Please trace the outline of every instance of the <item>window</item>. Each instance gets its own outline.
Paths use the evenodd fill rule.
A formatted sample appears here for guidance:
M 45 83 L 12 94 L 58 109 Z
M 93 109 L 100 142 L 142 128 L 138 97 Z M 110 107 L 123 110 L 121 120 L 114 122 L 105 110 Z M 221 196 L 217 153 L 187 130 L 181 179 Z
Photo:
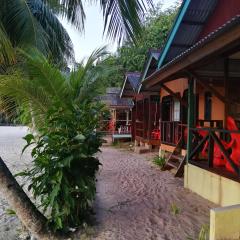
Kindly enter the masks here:
M 180 121 L 180 101 L 176 99 L 174 100 L 173 109 L 173 121 Z

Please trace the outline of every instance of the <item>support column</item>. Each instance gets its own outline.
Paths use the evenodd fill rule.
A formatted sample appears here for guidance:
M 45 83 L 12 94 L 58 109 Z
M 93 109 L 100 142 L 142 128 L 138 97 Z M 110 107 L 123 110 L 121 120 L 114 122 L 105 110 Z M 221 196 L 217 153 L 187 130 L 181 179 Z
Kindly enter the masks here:
M 226 128 L 226 121 L 227 117 L 229 114 L 229 105 L 230 107 L 229 98 L 229 60 L 227 57 L 224 61 L 224 80 L 225 96 L 226 101 L 225 104 L 225 111 L 224 115 L 225 113 L 224 125 Z
M 189 157 L 192 150 L 192 146 L 193 134 L 191 130 L 189 129 L 194 127 L 194 121 L 195 115 L 194 117 L 195 109 L 195 104 L 194 87 L 194 81 L 195 81 L 192 77 L 190 80 L 189 78 L 188 91 L 188 131 L 187 148 L 187 161 L 189 161 Z
M 126 125 L 130 124 L 129 123 L 129 110 L 127 110 L 126 113 Z

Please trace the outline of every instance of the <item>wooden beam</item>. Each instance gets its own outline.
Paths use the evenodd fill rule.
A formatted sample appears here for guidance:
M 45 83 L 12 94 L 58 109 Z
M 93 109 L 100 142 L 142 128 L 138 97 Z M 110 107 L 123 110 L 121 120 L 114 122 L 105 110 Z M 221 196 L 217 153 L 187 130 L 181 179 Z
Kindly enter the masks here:
M 210 133 L 212 137 L 216 143 L 218 145 L 220 149 L 227 161 L 231 166 L 234 170 L 235 173 L 239 175 L 239 170 L 238 166 L 234 163 L 230 156 L 230 155 L 221 142 L 217 136 L 212 130 L 211 133 Z
M 196 79 L 196 80 L 202 87 L 211 92 L 224 103 L 228 102 L 227 101 L 225 97 L 221 94 L 214 88 L 200 78 L 196 73 L 187 71 L 190 75 Z
M 182 105 L 186 106 L 187 107 L 188 106 L 187 102 L 182 99 L 181 96 L 180 96 L 174 92 L 169 88 L 165 85 L 164 84 L 160 84 L 161 88 L 162 88 L 166 91 L 172 96 L 180 101 Z
M 151 137 L 151 130 L 152 132 L 151 127 L 151 98 L 149 95 L 148 102 L 148 110 L 149 108 L 148 115 L 148 130 L 147 135 L 148 133 L 148 138 L 150 141 Z
M 209 135 L 206 135 L 205 137 L 200 140 L 201 141 L 197 143 L 199 144 L 194 148 L 189 157 L 189 160 L 193 160 L 191 159 L 200 152 L 202 148 L 201 148 L 204 144 L 209 138 Z
M 209 134 L 208 150 L 208 167 L 211 167 L 209 168 L 213 167 L 214 150 L 214 140 L 211 134 Z
M 226 126 L 227 117 L 229 114 L 229 108 L 230 104 L 229 95 L 229 60 L 227 57 L 224 61 L 224 83 L 225 93 L 225 97 L 227 101 L 225 103 L 225 111 L 224 109 L 225 114 L 224 125 Z

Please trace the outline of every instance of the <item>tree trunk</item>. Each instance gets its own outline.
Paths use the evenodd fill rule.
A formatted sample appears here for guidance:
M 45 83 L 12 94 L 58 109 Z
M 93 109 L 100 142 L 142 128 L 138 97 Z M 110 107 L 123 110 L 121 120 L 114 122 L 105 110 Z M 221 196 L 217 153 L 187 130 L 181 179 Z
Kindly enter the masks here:
M 0 190 L 3 196 L 15 212 L 18 217 L 23 224 L 31 233 L 35 238 L 43 240 L 56 239 L 60 239 L 60 237 L 57 237 L 48 230 L 47 225 L 47 220 L 43 214 L 39 211 L 31 201 L 15 179 L 1 158 L 0 159 Z

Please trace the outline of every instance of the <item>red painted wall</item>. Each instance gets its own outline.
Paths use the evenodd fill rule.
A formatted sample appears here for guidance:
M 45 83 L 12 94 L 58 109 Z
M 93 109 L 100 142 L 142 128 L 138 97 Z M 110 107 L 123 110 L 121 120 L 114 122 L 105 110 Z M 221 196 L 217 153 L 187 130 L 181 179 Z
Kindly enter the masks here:
M 240 14 L 240 0 L 218 0 L 218 3 L 215 9 L 213 14 L 210 17 L 201 34 L 200 35 L 199 40 L 207 35 L 216 29 L 221 26 L 229 20 L 233 18 L 235 16 L 239 14 Z

